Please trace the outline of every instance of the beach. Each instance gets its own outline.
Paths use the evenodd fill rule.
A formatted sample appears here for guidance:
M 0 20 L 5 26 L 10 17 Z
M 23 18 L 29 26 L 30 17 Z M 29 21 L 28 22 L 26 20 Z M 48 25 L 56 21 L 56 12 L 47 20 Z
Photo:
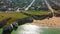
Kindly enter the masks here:
M 50 27 L 60 27 L 60 17 L 54 17 L 50 18 L 49 19 L 47 18 L 43 20 L 34 20 L 31 24 L 40 26 L 44 26 L 45 28 L 45 26 Z

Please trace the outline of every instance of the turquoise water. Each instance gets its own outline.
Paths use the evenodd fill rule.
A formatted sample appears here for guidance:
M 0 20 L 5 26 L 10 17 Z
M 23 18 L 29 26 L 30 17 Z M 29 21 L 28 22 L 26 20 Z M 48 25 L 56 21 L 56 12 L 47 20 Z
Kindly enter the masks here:
M 29 24 L 24 24 L 26 25 L 19 26 L 17 30 L 18 31 L 13 31 L 12 34 L 60 34 L 60 28 L 55 28 L 43 27 L 38 26 Z
M 60 28 L 50 28 L 46 29 L 41 29 L 43 30 L 42 34 L 60 34 Z
M 55 28 L 43 27 L 38 26 L 29 24 L 25 24 L 20 26 L 19 26 L 17 30 L 13 30 L 11 34 L 60 34 L 60 28 Z M 2 34 L 2 29 L 0 29 L 0 34 Z

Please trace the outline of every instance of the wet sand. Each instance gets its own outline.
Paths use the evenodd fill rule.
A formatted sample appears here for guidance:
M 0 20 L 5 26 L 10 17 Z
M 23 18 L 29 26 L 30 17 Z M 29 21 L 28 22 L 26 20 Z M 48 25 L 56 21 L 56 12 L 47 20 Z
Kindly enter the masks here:
M 47 27 L 60 27 L 60 17 L 53 17 L 51 18 L 47 19 L 49 18 L 42 20 L 34 20 L 31 24 L 40 26 Z

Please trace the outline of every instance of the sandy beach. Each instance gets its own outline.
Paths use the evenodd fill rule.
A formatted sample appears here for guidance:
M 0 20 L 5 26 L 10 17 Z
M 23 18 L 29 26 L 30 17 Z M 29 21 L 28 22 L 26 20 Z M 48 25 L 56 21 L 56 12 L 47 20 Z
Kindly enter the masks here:
M 40 26 L 47 27 L 60 27 L 60 17 L 52 17 L 52 18 L 41 20 L 34 20 L 31 24 Z

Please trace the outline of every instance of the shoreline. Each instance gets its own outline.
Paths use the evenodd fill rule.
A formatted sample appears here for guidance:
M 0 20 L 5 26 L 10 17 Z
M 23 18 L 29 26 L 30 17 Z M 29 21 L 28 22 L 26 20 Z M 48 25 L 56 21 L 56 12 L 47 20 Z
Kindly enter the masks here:
M 60 27 L 60 17 L 52 17 L 52 18 L 41 20 L 35 20 L 30 24 L 40 26 L 46 27 L 44 26 L 51 27 Z

